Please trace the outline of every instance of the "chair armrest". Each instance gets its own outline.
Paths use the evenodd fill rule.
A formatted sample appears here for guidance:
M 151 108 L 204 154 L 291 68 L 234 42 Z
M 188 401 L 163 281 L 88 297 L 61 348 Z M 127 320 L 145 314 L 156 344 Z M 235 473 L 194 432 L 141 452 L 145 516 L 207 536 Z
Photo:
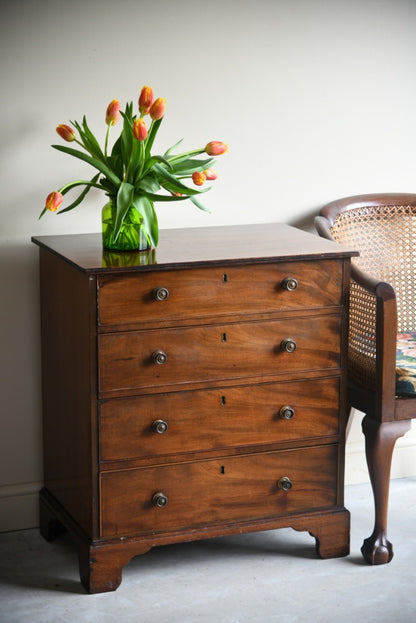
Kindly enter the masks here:
M 363 304 L 363 296 L 368 308 L 372 307 L 371 314 L 374 320 L 375 340 L 375 362 L 374 411 L 371 415 L 382 421 L 390 421 L 394 419 L 395 406 L 397 329 L 397 303 L 395 291 L 390 284 L 375 278 L 361 270 L 356 266 L 352 264 L 351 273 L 350 306 L 350 332 L 354 332 L 353 324 L 354 306 L 356 310 Z M 366 291 L 364 295 L 360 295 L 360 291 Z
M 351 271 L 350 309 L 349 364 L 349 377 L 352 384 L 361 387 L 364 391 L 371 387 L 371 398 L 368 402 L 371 415 L 382 421 L 394 420 L 396 373 L 397 323 L 397 304 L 395 290 L 390 284 L 380 280 L 363 271 L 352 260 Z M 326 210 L 325 216 L 320 215 L 315 218 L 315 227 L 320 236 L 336 242 L 330 231 L 338 211 L 330 204 Z

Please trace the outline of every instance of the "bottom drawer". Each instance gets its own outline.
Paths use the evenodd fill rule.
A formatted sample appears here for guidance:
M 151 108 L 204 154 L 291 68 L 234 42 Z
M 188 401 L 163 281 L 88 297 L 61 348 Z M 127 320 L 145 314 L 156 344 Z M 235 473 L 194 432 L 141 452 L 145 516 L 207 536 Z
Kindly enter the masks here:
M 231 521 L 247 521 L 335 506 L 337 498 L 338 445 L 330 445 L 299 449 L 241 455 L 201 461 L 105 473 L 101 475 L 101 538 L 179 530 Z

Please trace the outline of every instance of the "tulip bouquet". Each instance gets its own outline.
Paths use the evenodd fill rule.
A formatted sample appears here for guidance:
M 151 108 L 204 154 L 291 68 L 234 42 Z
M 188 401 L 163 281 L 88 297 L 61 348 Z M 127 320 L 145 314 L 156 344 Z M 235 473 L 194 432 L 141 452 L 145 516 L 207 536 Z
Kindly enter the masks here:
M 107 108 L 105 120 L 107 128 L 103 150 L 89 128 L 85 116 L 81 124 L 71 121 L 72 127 L 62 123 L 55 130 L 64 141 L 77 143 L 83 151 L 62 145 L 52 145 L 55 149 L 80 159 L 93 166 L 99 172 L 90 180 L 77 180 L 64 185 L 60 189 L 49 194 L 40 217 L 47 211 L 63 213 L 73 209 L 81 203 L 91 188 L 102 189 L 108 197 L 108 202 L 103 211 L 103 244 L 107 249 L 126 250 L 158 245 L 158 223 L 154 205 L 157 200 L 165 202 L 189 200 L 201 210 L 206 210 L 197 196 L 211 188 L 200 188 L 207 181 L 215 180 L 218 176 L 212 168 L 215 161 L 213 157 L 225 153 L 228 149 L 227 145 L 219 141 L 211 141 L 205 147 L 181 153 L 173 153 L 182 141 L 175 144 L 162 155 L 152 155 L 151 151 L 165 112 L 166 100 L 161 98 L 154 99 L 152 87 L 143 86 L 138 102 L 138 114 L 133 114 L 133 103 L 127 103 L 124 113 L 120 109 L 120 102 L 114 99 Z M 80 195 L 67 207 L 60 209 L 65 194 L 77 187 L 84 187 Z M 110 152 L 108 147 L 110 130 L 123 118 L 121 133 L 115 141 Z M 186 179 L 190 179 L 197 188 L 187 186 Z M 197 158 L 202 154 L 206 154 L 209 158 Z M 150 118 L 150 124 L 144 119 L 148 114 Z

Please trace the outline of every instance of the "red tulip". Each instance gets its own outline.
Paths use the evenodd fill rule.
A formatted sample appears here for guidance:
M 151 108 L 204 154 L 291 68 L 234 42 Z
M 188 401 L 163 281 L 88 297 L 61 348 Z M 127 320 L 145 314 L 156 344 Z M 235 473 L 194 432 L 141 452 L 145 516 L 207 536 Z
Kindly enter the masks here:
M 52 212 L 56 212 L 61 205 L 63 201 L 63 196 L 60 192 L 54 191 L 47 196 L 45 204 L 45 208 L 50 211 Z
M 212 169 L 207 169 L 203 171 L 203 172 L 207 180 L 211 181 L 216 180 L 218 176 L 216 172 Z
M 208 155 L 212 156 L 216 156 L 221 155 L 227 152 L 228 150 L 228 145 L 222 142 L 218 141 L 211 141 L 206 145 L 205 150 Z
M 60 137 L 69 142 L 71 142 L 75 140 L 76 136 L 74 130 L 68 125 L 64 124 L 60 124 L 56 129 L 56 131 Z
M 197 171 L 192 174 L 192 179 L 195 185 L 200 186 L 202 186 L 206 180 L 206 177 L 204 173 Z
M 145 122 L 142 118 L 139 118 L 134 121 L 133 128 L 133 133 L 136 139 L 140 141 L 142 141 L 146 139 L 148 134 Z
M 161 119 L 164 115 L 166 106 L 166 99 L 160 97 L 155 100 L 150 110 L 150 115 L 153 120 L 157 120 Z
M 107 108 L 105 121 L 107 125 L 115 125 L 120 119 L 120 102 L 114 98 L 111 102 Z
M 153 101 L 153 89 L 148 86 L 144 86 L 141 91 L 138 103 L 139 109 L 141 115 L 148 114 L 152 105 Z

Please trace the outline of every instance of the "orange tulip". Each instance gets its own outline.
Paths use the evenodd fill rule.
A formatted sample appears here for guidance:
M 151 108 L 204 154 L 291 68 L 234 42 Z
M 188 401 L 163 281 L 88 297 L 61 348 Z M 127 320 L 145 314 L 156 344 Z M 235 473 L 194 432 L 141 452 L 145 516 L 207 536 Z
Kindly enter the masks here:
M 216 156 L 221 155 L 227 152 L 228 150 L 228 145 L 222 142 L 218 141 L 211 141 L 206 145 L 205 150 L 208 155 L 212 156 Z
M 166 99 L 160 97 L 155 100 L 150 110 L 150 115 L 153 120 L 157 120 L 161 119 L 164 115 L 166 106 Z
M 105 121 L 107 125 L 115 125 L 120 119 L 120 102 L 114 98 L 108 106 L 106 112 L 106 117 Z
M 206 180 L 206 177 L 204 173 L 197 171 L 192 174 L 192 179 L 195 185 L 200 186 L 202 186 Z
M 139 118 L 134 121 L 133 128 L 133 133 L 136 139 L 140 141 L 142 141 L 146 139 L 148 134 L 147 129 L 145 122 L 142 118 Z
M 218 176 L 216 172 L 212 169 L 207 169 L 203 171 L 203 172 L 207 180 L 211 181 L 216 180 Z
M 56 131 L 60 137 L 69 142 L 71 142 L 75 140 L 76 136 L 74 130 L 68 125 L 64 124 L 60 124 L 56 129 Z
M 63 201 L 63 196 L 60 192 L 54 191 L 47 196 L 45 204 L 45 208 L 50 211 L 52 212 L 56 212 L 61 205 Z
M 144 86 L 141 91 L 138 103 L 139 109 L 141 115 L 148 114 L 153 103 L 153 89 L 148 86 Z

